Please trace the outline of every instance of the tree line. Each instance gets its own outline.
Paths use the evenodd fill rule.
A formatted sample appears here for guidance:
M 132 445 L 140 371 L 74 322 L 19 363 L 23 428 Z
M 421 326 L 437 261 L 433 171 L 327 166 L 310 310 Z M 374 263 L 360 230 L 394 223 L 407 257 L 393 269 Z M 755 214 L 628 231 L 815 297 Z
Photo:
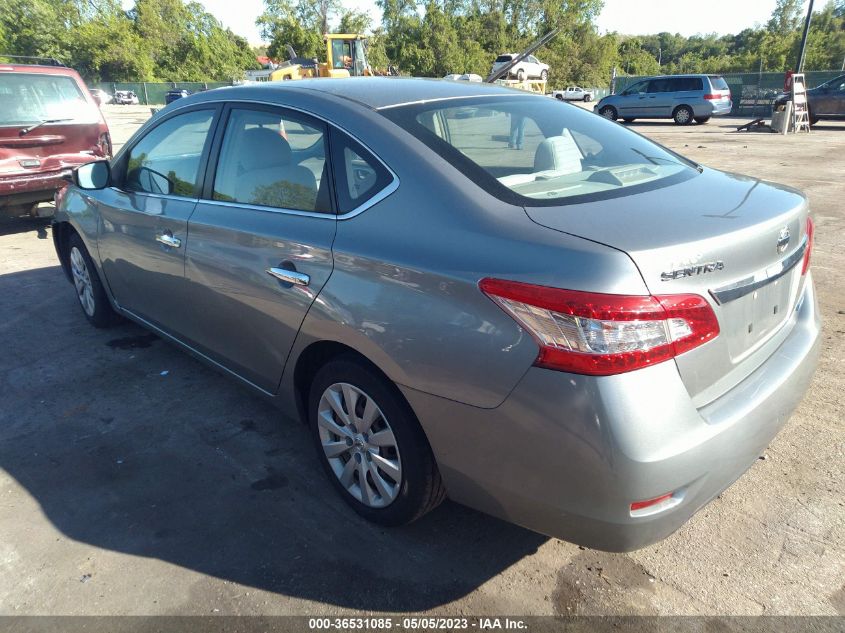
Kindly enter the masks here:
M 369 59 L 376 69 L 394 65 L 405 75 L 440 77 L 450 73 L 474 73 L 485 76 L 497 54 L 520 51 L 554 27 L 563 27 L 560 34 L 536 54 L 551 66 L 550 81 L 556 87 L 570 82 L 605 87 L 614 68 L 621 74 L 716 72 L 784 72 L 795 66 L 803 23 L 802 0 L 778 0 L 771 16 L 761 16 L 761 24 L 734 35 L 697 35 L 689 37 L 668 33 L 650 35 L 600 34 L 595 23 L 604 3 L 598 0 L 377 0 L 382 20 L 374 24 L 368 14 L 345 9 L 341 0 L 264 0 L 264 10 L 255 21 L 267 46 L 252 50 L 246 40 L 223 27 L 200 3 L 177 0 L 137 0 L 131 10 L 124 11 L 119 0 L 1 0 L 0 5 L 0 53 L 57 57 L 76 68 L 90 81 L 215 81 L 242 77 L 244 70 L 257 68 L 256 52 L 284 61 L 290 44 L 299 56 L 324 58 L 323 32 L 369 33 Z M 845 0 L 828 0 L 814 15 L 806 56 L 806 70 L 839 69 L 845 61 Z
M 124 11 L 119 0 L 0 0 L 0 60 L 3 54 L 51 57 L 77 69 L 87 81 L 208 81 L 241 78 L 244 70 L 260 67 L 247 40 L 227 29 L 199 3 L 180 0 L 137 0 L 131 10 Z

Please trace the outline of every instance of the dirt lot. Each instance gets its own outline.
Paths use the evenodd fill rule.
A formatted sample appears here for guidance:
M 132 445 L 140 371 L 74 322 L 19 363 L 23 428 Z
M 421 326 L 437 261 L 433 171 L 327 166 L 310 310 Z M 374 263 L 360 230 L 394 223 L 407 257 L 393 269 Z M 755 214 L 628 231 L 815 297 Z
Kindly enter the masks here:
M 631 127 L 703 163 L 793 185 L 809 194 L 818 231 L 813 267 L 824 319 L 824 345 L 817 376 L 802 405 L 762 458 L 745 476 L 664 543 L 627 555 L 605 554 L 549 539 L 449 503 L 411 527 L 387 531 L 361 521 L 338 499 L 316 462 L 304 428 L 223 377 L 134 325 L 126 324 L 109 331 L 95 331 L 86 322 L 56 262 L 47 224 L 23 221 L 0 224 L 0 549 L 0 614 L 321 614 L 352 610 L 486 614 L 845 614 L 844 398 L 845 386 L 845 218 L 842 177 L 845 172 L 845 124 L 822 124 L 808 137 L 733 133 L 732 121 L 682 128 L 663 122 L 635 124 Z M 148 108 L 108 107 L 114 140 L 120 145 L 148 114 Z

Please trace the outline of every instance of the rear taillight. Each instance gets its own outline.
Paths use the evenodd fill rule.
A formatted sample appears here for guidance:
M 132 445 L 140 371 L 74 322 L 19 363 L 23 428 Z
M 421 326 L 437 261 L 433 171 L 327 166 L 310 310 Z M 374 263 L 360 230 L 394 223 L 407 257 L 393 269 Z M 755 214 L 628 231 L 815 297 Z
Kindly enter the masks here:
M 112 154 L 112 146 L 110 137 L 109 133 L 102 133 L 99 138 L 98 147 L 99 152 L 102 157 L 110 158 Z
M 719 100 L 723 98 L 723 95 L 719 94 L 705 94 L 703 98 L 706 100 Z
M 572 291 L 511 281 L 487 278 L 479 282 L 480 289 L 529 332 L 541 348 L 534 365 L 546 368 L 588 375 L 611 375 L 634 370 L 670 359 L 715 338 L 719 333 L 718 321 L 711 307 L 703 297 L 691 294 L 630 296 Z
M 801 275 L 805 275 L 809 269 L 812 249 L 814 244 L 814 223 L 808 215 L 806 226 L 807 241 L 803 258 L 802 271 Z

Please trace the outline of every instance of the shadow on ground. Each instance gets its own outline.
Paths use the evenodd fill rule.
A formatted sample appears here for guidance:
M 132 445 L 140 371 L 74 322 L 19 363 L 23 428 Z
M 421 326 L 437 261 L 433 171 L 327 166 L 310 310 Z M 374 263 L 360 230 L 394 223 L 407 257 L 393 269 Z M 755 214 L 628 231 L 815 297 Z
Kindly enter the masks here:
M 0 216 L 0 236 L 10 235 L 35 231 L 37 235 L 38 239 L 47 239 L 49 236 L 46 229 L 49 227 L 51 220 L 48 218 L 34 218 L 26 216 L 12 218 Z
M 68 537 L 101 548 L 156 559 L 255 588 L 353 609 L 411 611 L 434 608 L 462 597 L 536 549 L 546 538 L 448 502 L 414 526 L 386 530 L 361 520 L 337 497 L 318 464 L 305 427 L 280 415 L 275 408 L 161 340 L 128 323 L 106 331 L 90 328 L 58 266 L 0 276 L 0 348 L 4 349 L 0 369 L 4 405 L 0 411 L 0 466 L 26 489 L 56 528 Z M 22 524 L 6 537 L 13 542 L 30 538 Z M 23 337 L 24 323 L 38 323 L 38 329 Z M 127 559 L 126 573 L 132 574 L 132 561 Z

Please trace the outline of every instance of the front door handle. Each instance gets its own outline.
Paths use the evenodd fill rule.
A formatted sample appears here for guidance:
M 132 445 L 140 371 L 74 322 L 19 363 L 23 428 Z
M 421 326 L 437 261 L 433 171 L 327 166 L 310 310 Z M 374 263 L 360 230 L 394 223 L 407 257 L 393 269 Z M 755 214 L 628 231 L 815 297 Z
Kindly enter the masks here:
M 181 240 L 172 236 L 172 234 L 166 233 L 157 236 L 156 241 L 169 247 L 175 248 L 179 248 L 181 245 Z
M 268 274 L 286 283 L 303 286 L 308 286 L 310 282 L 310 276 L 307 274 L 298 272 L 294 270 L 289 270 L 284 268 L 272 267 L 265 270 Z

